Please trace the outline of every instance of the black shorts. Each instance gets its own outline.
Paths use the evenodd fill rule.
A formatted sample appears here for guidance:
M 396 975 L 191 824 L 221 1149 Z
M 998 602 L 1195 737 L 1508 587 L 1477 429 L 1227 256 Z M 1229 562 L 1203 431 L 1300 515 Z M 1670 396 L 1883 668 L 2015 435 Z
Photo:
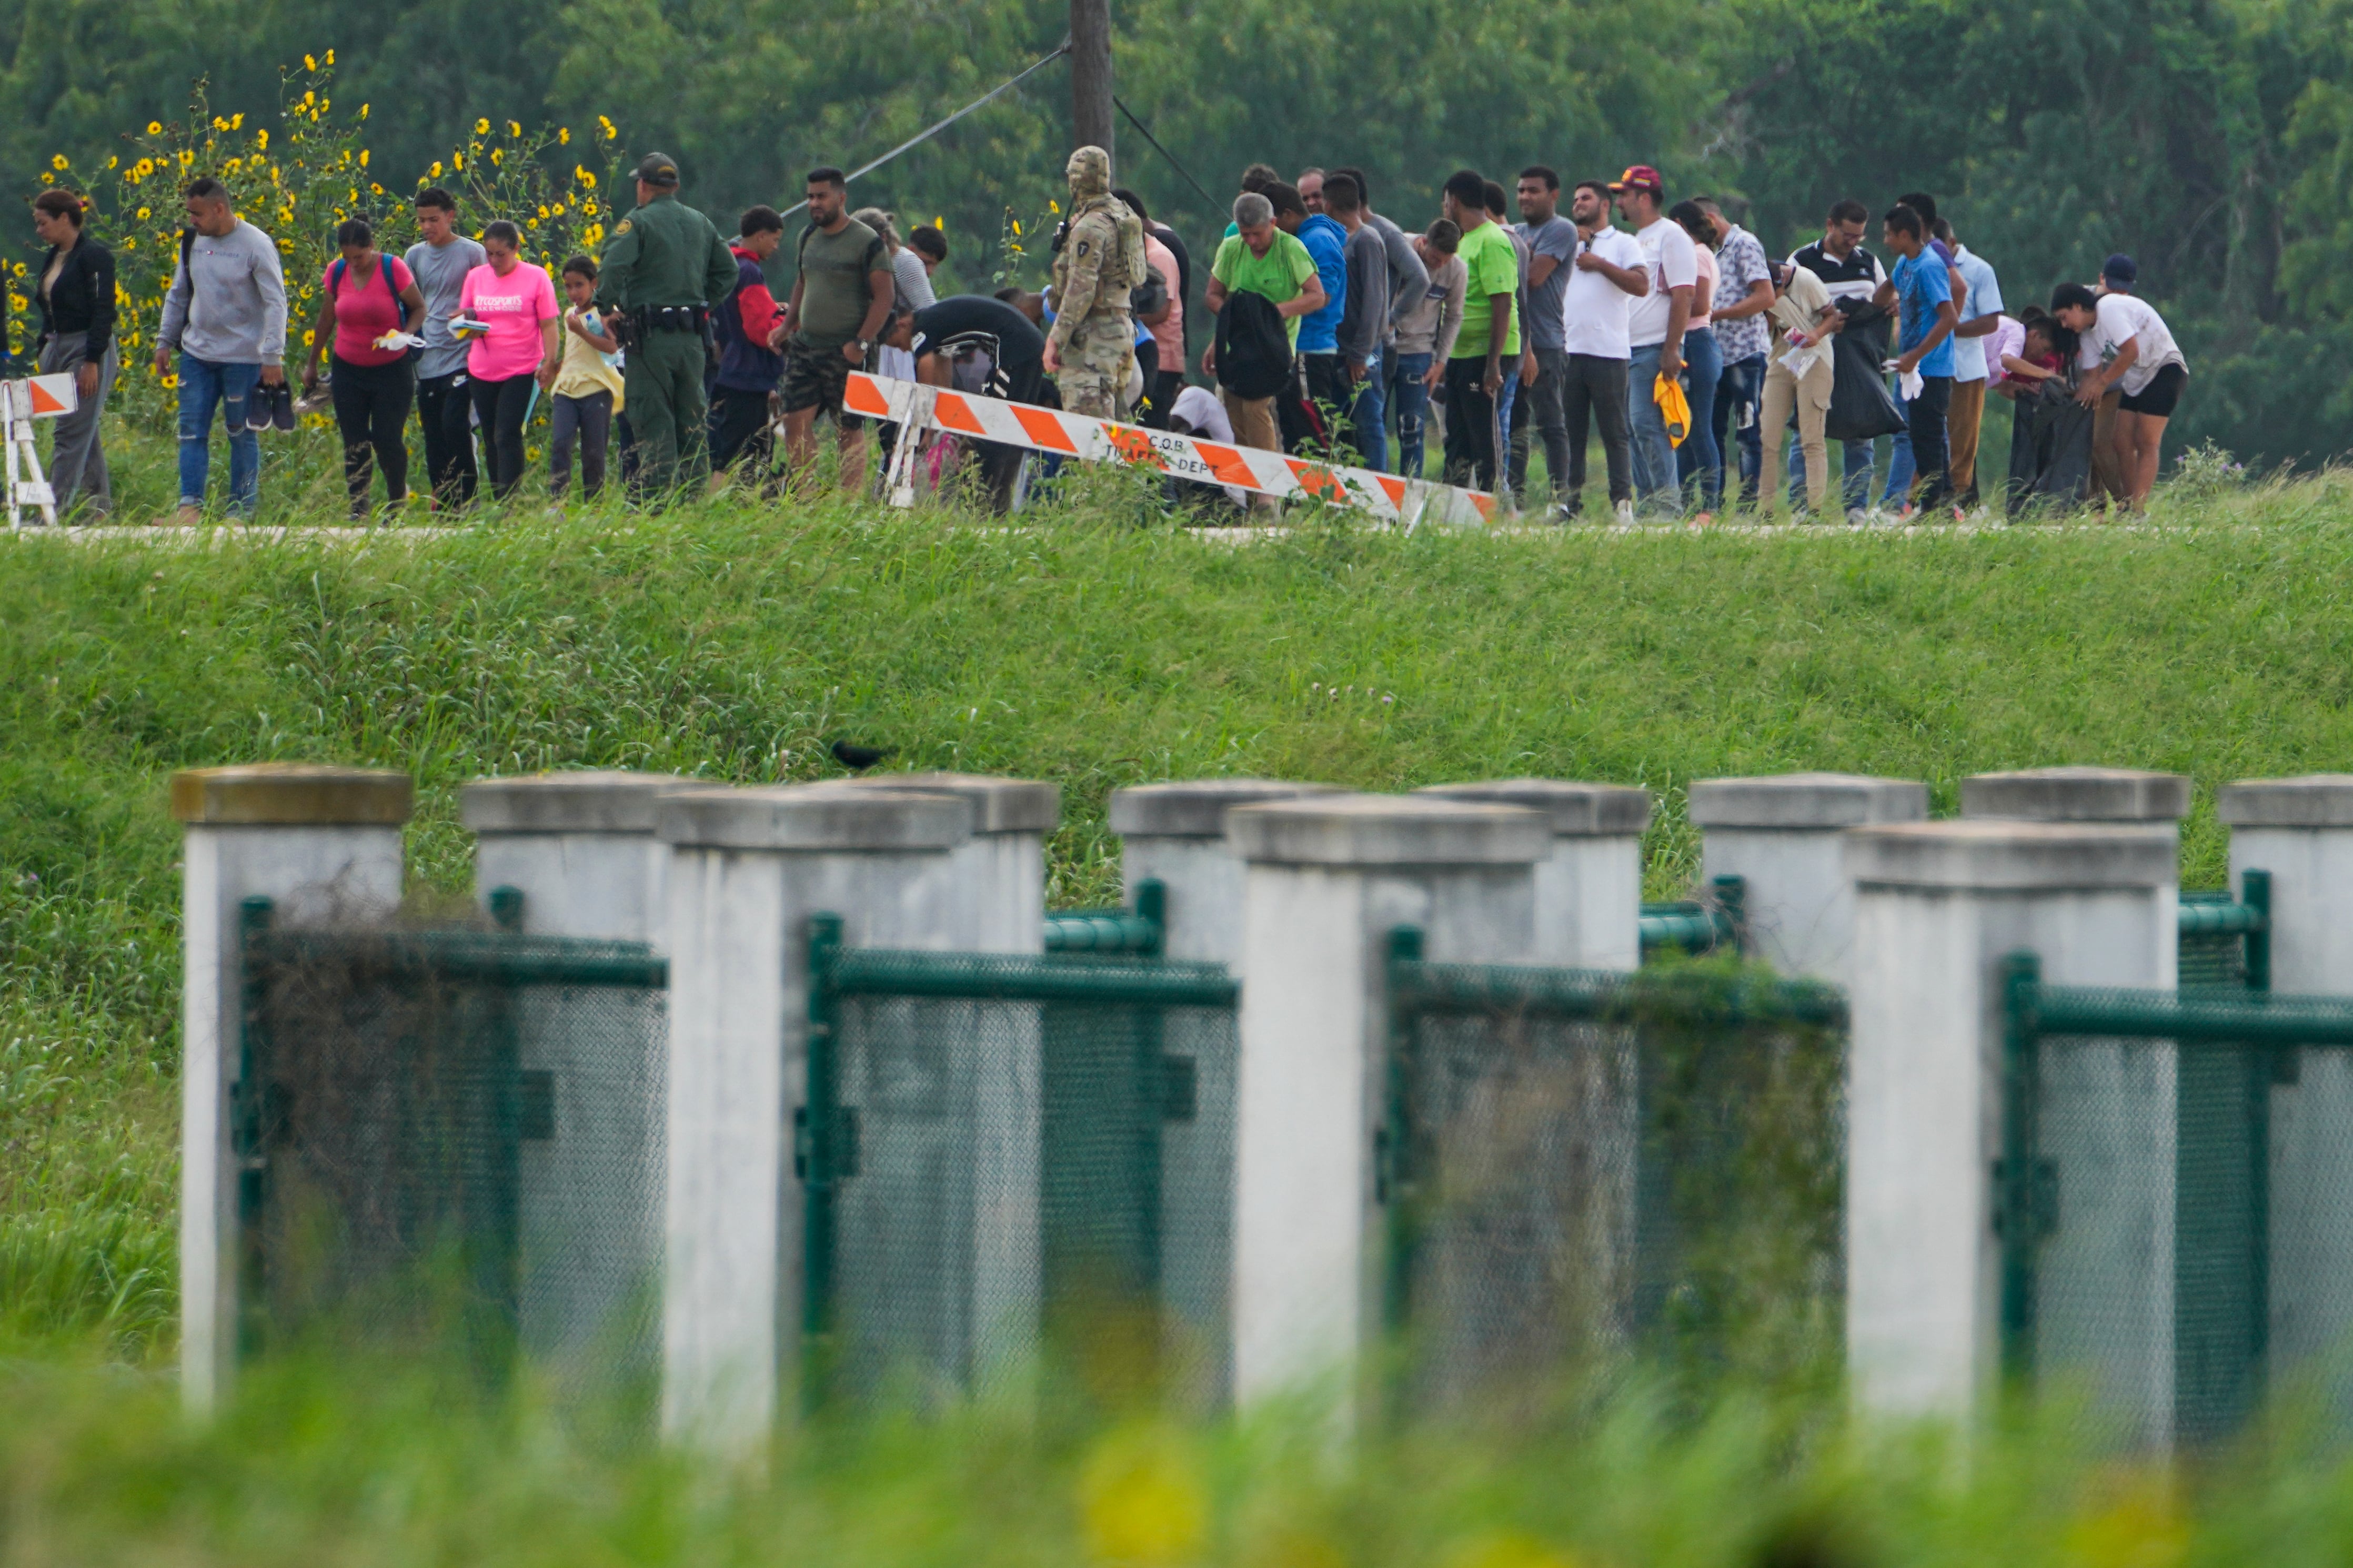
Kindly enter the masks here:
M 784 413 L 789 414 L 814 407 L 841 419 L 848 376 L 853 368 L 839 346 L 820 349 L 810 346 L 797 338 L 787 342 L 781 388 Z
M 2186 367 L 2178 363 L 2170 363 L 2160 368 L 2140 393 L 2125 395 L 2118 405 L 2119 409 L 2158 417 L 2170 417 L 2177 407 L 2187 380 Z

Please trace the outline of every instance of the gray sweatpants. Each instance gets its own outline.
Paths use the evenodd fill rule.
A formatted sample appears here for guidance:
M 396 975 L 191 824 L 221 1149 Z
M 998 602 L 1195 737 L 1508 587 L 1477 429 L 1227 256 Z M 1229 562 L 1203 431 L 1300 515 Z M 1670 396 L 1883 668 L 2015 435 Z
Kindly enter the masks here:
M 86 504 L 93 517 L 108 516 L 111 509 L 111 479 L 100 437 L 100 418 L 119 371 L 117 346 L 111 341 L 100 364 L 99 386 L 94 396 L 80 399 L 75 412 L 56 419 L 47 477 L 53 488 L 58 516 L 63 521 L 76 503 Z M 75 332 L 55 335 L 41 346 L 37 358 L 38 370 L 42 374 L 71 374 L 87 361 L 86 333 Z

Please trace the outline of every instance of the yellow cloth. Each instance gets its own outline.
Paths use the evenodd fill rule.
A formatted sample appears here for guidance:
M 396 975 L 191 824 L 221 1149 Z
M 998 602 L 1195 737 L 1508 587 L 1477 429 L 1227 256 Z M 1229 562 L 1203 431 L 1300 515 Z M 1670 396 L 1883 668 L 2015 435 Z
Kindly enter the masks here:
M 592 396 L 601 391 L 610 391 L 614 397 L 614 413 L 623 410 L 624 379 L 619 367 L 607 363 L 603 354 L 571 329 L 567 322 L 560 327 L 565 343 L 554 394 L 576 398 Z
M 1661 411 L 1672 447 L 1679 447 L 1689 434 L 1691 417 L 1687 400 L 1679 382 L 1662 374 L 1654 379 L 1653 399 Z

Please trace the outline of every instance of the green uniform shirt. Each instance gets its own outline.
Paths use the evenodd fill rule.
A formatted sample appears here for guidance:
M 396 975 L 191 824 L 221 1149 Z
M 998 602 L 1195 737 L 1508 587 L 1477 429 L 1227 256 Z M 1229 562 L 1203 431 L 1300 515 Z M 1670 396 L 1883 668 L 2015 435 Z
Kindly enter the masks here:
M 617 226 L 602 255 L 595 300 L 602 308 L 626 308 L 719 305 L 731 296 L 738 278 L 737 261 L 716 229 L 702 214 L 678 202 L 673 195 L 658 194 Z

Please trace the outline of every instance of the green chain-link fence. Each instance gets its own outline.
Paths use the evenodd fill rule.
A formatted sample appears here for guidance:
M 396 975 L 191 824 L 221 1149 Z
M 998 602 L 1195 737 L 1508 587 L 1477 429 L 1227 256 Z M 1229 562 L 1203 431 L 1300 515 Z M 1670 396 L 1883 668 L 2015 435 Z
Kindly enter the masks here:
M 2321 1372 L 2353 1339 L 2353 998 L 2272 996 L 2251 983 L 2269 978 L 2263 921 L 2241 914 L 2236 960 L 2211 959 L 2204 973 L 2243 975 L 2236 990 L 2210 979 L 2170 992 L 2043 985 L 2032 954 L 2013 956 L 2004 978 L 2006 1060 L 2002 1157 L 1996 1168 L 1996 1228 L 2002 1245 L 2004 1363 L 2014 1382 L 2082 1398 L 2102 1438 L 2129 1447 L 2197 1447 L 2232 1433 L 2281 1378 Z M 2241 910 L 2262 904 L 2253 873 Z M 2184 973 L 2193 931 L 2184 921 Z
M 1822 1375 L 1837 1365 L 1842 1319 L 1841 1184 L 1845 1005 L 1837 989 L 1724 963 L 1620 973 L 1423 963 L 1417 931 L 1397 932 L 1388 973 L 1393 1040 L 1377 1187 L 1389 1216 L 1388 1319 L 1402 1336 L 1402 1395 L 1409 1409 L 1486 1406 L 1559 1386 L 1562 1375 L 1642 1357 L 1678 1370 L 1773 1379 Z
M 842 949 L 838 921 L 819 916 L 812 932 L 810 1086 L 797 1130 L 797 1162 L 807 1192 L 805 1325 L 813 1395 L 852 1403 L 997 1394 L 1037 1374 L 1071 1380 L 1087 1394 L 1120 1399 L 1150 1389 L 1198 1408 L 1221 1402 L 1229 1384 L 1227 1302 L 1231 1248 L 1236 984 L 1220 966 L 1130 957 L 1018 957 Z
M 460 1345 L 501 1372 L 519 1350 L 566 1380 L 645 1377 L 654 1369 L 663 1166 L 666 964 L 643 944 L 527 937 L 510 931 L 272 930 L 269 900 L 251 900 L 243 907 L 241 1061 L 231 1136 L 240 1170 L 242 1344 L 248 1352 L 316 1334 L 354 1334 L 378 1345 Z M 520 900 L 503 892 L 495 905 L 512 919 Z

